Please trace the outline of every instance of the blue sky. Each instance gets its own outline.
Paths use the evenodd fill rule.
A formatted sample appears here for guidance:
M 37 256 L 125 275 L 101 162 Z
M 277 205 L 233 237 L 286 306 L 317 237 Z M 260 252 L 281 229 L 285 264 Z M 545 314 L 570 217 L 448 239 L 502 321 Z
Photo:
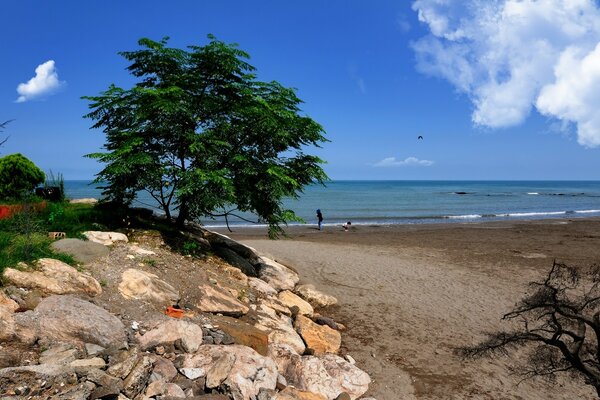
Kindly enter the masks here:
M 118 51 L 137 49 L 137 39 L 171 37 L 170 45 L 178 47 L 206 43 L 206 35 L 210 33 L 248 52 L 261 80 L 276 80 L 298 89 L 304 112 L 324 126 L 331 142 L 314 151 L 328 161 L 325 169 L 332 179 L 550 179 L 599 180 L 600 156 L 600 10 L 595 0 L 498 0 L 330 1 L 306 0 L 301 2 L 267 1 L 238 1 L 218 2 L 183 0 L 171 2 L 148 0 L 143 2 L 103 0 L 45 2 L 22 0 L 3 2 L 0 30 L 0 76 L 0 121 L 12 120 L 0 138 L 10 135 L 0 154 L 23 153 L 46 171 L 62 172 L 66 179 L 91 179 L 101 166 L 81 156 L 98 150 L 104 142 L 103 132 L 90 130 L 91 121 L 81 117 L 89 110 L 81 96 L 98 94 L 112 83 L 130 88 L 133 82 Z

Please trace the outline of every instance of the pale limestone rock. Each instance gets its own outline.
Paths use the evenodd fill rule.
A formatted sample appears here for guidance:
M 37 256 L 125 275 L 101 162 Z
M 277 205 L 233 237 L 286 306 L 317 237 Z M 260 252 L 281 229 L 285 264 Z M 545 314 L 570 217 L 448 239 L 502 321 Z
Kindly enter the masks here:
M 166 383 L 163 381 L 158 380 L 160 381 L 155 381 L 150 383 L 146 388 L 145 393 L 144 393 L 146 397 L 152 397 L 161 396 L 165 393 L 166 389 Z
M 272 309 L 261 304 L 258 305 L 256 312 L 255 320 L 253 322 L 254 326 L 269 333 L 269 343 L 273 343 L 286 344 L 293 348 L 298 354 L 303 354 L 305 350 L 305 344 L 293 327 L 291 318 L 285 315 L 279 315 Z
M 63 343 L 52 347 L 42 352 L 39 359 L 39 364 L 51 364 L 66 365 L 76 360 L 78 351 L 71 346 Z
M 275 361 L 277 365 L 279 373 L 283 376 L 286 373 L 287 369 L 297 357 L 299 357 L 298 353 L 290 346 L 285 344 L 275 343 L 270 343 L 268 357 Z
M 276 364 L 270 359 L 262 356 L 249 347 L 237 345 L 231 345 L 227 346 L 219 345 L 205 345 L 200 348 L 196 354 L 192 355 L 187 355 L 183 363 L 183 368 L 198 368 L 210 371 L 211 365 L 225 354 L 229 354 L 236 359 L 222 384 L 228 387 L 231 394 L 234 400 L 246 400 L 255 399 L 261 388 L 268 389 L 275 389 L 278 374 Z
M 118 289 L 121 295 L 127 299 L 133 299 L 147 301 L 162 306 L 168 306 L 177 303 L 180 297 L 179 292 L 172 286 L 166 282 L 159 279 L 157 275 L 135 269 L 127 269 L 122 274 L 122 279 Z
M 54 295 L 49 297 L 42 299 L 34 311 L 15 314 L 15 322 L 19 330 L 32 330 L 37 338 L 53 341 L 71 343 L 83 346 L 84 343 L 93 343 L 104 347 L 125 345 L 126 341 L 125 327 L 119 319 L 102 308 L 89 302 L 70 295 Z
M 261 279 L 252 277 L 248 277 L 248 286 L 253 289 L 261 293 L 266 296 L 273 296 L 277 294 L 277 291 L 271 286 L 267 283 Z
M 239 301 L 234 297 L 216 288 L 209 284 L 202 284 L 198 287 L 199 289 L 201 298 L 199 303 L 197 305 L 198 309 L 204 312 L 219 313 L 226 315 L 239 316 L 245 314 L 249 311 L 248 307 Z
M 247 346 L 252 348 L 260 354 L 264 356 L 268 355 L 268 333 L 244 321 L 235 318 L 224 316 L 213 315 L 209 318 L 218 328 L 226 333 L 234 339 L 235 344 Z
M 181 340 L 184 351 L 191 353 L 196 352 L 202 343 L 203 335 L 202 328 L 193 323 L 182 320 L 170 319 L 160 323 L 153 329 L 147 332 L 142 336 L 137 338 L 142 350 L 146 350 L 161 345 L 173 343 L 177 340 Z
M 116 232 L 89 231 L 86 231 L 82 234 L 90 241 L 95 242 L 107 246 L 113 245 L 117 241 L 128 242 L 128 238 L 125 234 Z
M 97 356 L 92 358 L 75 360 L 70 363 L 70 366 L 77 370 L 78 369 L 96 368 L 101 369 L 106 366 L 105 360 Z
M 233 353 L 225 353 L 216 360 L 211 366 L 207 373 L 206 380 L 206 388 L 213 389 L 219 387 L 223 381 L 227 378 L 230 372 L 234 365 L 237 356 Z
M 278 299 L 286 306 L 291 309 L 292 307 L 297 306 L 299 309 L 299 314 L 303 315 L 312 316 L 314 312 L 313 307 L 307 302 L 292 292 L 288 290 L 283 290 L 278 295 Z
M 293 271 L 289 268 L 277 262 L 266 257 L 260 257 L 260 262 L 258 266 L 258 273 L 259 277 L 271 286 L 278 291 L 285 290 L 292 290 L 298 282 L 299 278 L 298 274 Z
M 130 251 L 138 255 L 155 255 L 157 254 L 153 251 L 142 248 L 136 245 L 130 245 L 129 248 Z
M 311 284 L 303 284 L 296 287 L 294 291 L 297 294 L 309 303 L 314 307 L 321 307 L 321 308 L 336 304 L 337 300 L 335 297 L 325 294 L 319 291 Z
M 24 271 L 8 268 L 4 272 L 4 279 L 8 282 L 16 286 L 31 289 L 36 289 L 45 294 L 61 294 L 84 293 L 93 296 L 103 293 L 100 284 L 91 275 L 78 272 L 76 269 L 66 264 L 61 261 L 47 258 L 42 258 L 37 261 L 38 270 Z
M 271 308 L 277 312 L 277 313 L 282 314 L 291 317 L 292 313 L 289 307 L 276 297 L 266 297 L 268 298 L 260 299 L 258 302 L 259 305 L 263 305 L 267 307 Z
M 339 349 L 341 345 L 341 334 L 337 331 L 325 325 L 318 325 L 308 318 L 302 315 L 298 315 L 294 323 L 294 327 L 303 339 L 307 347 L 313 350 L 315 355 L 327 353 L 336 353 Z
M 19 305 L 13 300 L 7 296 L 3 290 L 0 290 L 0 308 L 3 308 L 10 312 L 15 312 L 19 307 Z
M 349 394 L 352 400 L 357 399 L 368 390 L 368 386 L 371 381 L 368 374 L 347 362 L 344 359 L 333 354 L 327 354 L 320 356 L 292 356 L 291 361 L 284 374 L 289 384 L 299 389 L 315 393 L 319 393 L 332 400 L 336 398 L 340 393 L 345 392 Z
M 123 383 L 123 393 L 127 396 L 132 399 L 142 392 L 142 391 L 146 386 L 149 380 L 152 368 L 153 359 L 148 356 L 143 356 L 134 367 Z
M 0 307 L 0 342 L 12 341 L 16 335 L 16 329 L 13 312 L 10 311 L 4 307 Z
M 249 278 L 246 274 L 239 269 L 235 267 L 229 266 L 225 266 L 223 269 L 230 277 L 238 281 L 244 285 L 244 286 L 248 286 L 248 282 Z
M 121 379 L 125 379 L 127 377 L 138 362 L 140 358 L 139 351 L 137 347 L 133 347 L 126 351 L 119 353 L 116 360 L 107 370 L 108 373 L 113 376 Z

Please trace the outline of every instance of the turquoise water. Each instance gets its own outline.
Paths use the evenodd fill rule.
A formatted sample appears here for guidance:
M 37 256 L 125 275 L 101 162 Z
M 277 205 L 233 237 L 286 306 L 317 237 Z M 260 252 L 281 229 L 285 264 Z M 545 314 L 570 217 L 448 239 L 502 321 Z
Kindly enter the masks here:
M 324 186 L 308 186 L 300 199 L 286 201 L 286 205 L 309 223 L 315 224 L 315 209 L 322 209 L 326 225 L 335 225 L 350 221 L 354 224 L 405 224 L 497 220 L 559 218 L 568 218 L 588 216 L 600 216 L 600 181 L 333 181 Z M 71 198 L 100 197 L 100 191 L 85 181 L 65 181 L 67 196 Z M 147 195 L 141 194 L 135 206 L 149 207 L 155 202 Z M 202 221 L 207 226 L 222 226 L 224 221 L 207 219 Z M 231 219 L 230 224 L 247 226 L 247 222 Z

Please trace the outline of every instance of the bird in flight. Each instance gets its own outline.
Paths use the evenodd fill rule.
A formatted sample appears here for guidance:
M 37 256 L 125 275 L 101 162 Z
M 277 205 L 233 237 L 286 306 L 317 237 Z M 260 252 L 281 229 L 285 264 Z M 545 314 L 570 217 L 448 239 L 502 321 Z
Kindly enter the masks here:
M 419 139 L 421 139 L 422 141 L 423 137 L 424 136 L 419 135 L 418 138 Z

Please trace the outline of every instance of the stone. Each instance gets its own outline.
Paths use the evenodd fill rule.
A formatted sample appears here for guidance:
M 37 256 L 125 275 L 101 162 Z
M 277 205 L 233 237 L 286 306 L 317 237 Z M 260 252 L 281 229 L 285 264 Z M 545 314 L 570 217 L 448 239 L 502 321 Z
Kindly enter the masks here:
M 278 299 L 286 306 L 291 309 L 292 307 L 297 306 L 299 309 L 299 314 L 310 316 L 312 316 L 314 312 L 313 307 L 307 302 L 292 292 L 288 290 L 282 290 L 278 295 Z
M 123 383 L 123 393 L 128 397 L 132 399 L 142 392 L 149 380 L 153 364 L 152 358 L 148 356 L 142 356 L 139 360 Z
M 77 199 L 71 199 L 69 202 L 72 204 L 94 204 L 98 203 L 98 200 L 94 198 L 81 198 Z
M 115 358 L 111 357 L 111 364 L 107 370 L 109 374 L 118 378 L 125 379 L 129 375 L 131 371 L 138 362 L 140 357 L 138 353 L 139 353 L 138 347 L 134 347 L 129 350 L 121 352 Z
M 337 396 L 335 400 L 351 400 L 351 396 L 347 393 L 346 392 L 342 392 Z
M 157 254 L 153 251 L 142 248 L 136 245 L 130 245 L 129 248 L 130 251 L 138 255 L 155 255 Z
M 208 240 L 212 248 L 221 247 L 225 247 L 230 249 L 245 259 L 249 261 L 252 265 L 256 266 L 260 262 L 260 258 L 256 250 L 251 247 L 245 245 L 232 239 L 225 235 L 219 233 L 206 230 L 202 230 L 204 238 Z
M 234 364 L 237 356 L 233 353 L 225 353 L 216 360 L 211 366 L 207 373 L 206 378 L 206 388 L 213 389 L 219 387 L 223 381 L 227 378 Z
M 266 296 L 274 296 L 277 294 L 277 290 L 261 279 L 257 278 L 250 277 L 248 280 L 248 286 L 258 292 Z
M 76 360 L 78 353 L 77 349 L 72 348 L 72 346 L 63 343 L 56 346 L 50 348 L 42 352 L 39 359 L 39 364 L 51 364 L 66 365 Z
M 276 297 L 268 297 L 259 300 L 258 303 L 273 309 L 278 313 L 288 316 L 292 316 L 292 312 L 289 307 Z
M 321 308 L 333 305 L 337 303 L 337 299 L 334 297 L 323 293 L 319 291 L 311 284 L 302 284 L 304 285 L 299 285 L 295 288 L 294 292 L 304 299 L 314 307 L 321 307 Z
M 289 268 L 277 262 L 266 257 L 260 257 L 260 261 L 258 265 L 258 277 L 265 281 L 277 291 L 288 290 L 292 290 L 298 282 L 299 278 L 298 274 Z
M 193 380 L 206 376 L 206 369 L 204 368 L 181 368 L 180 371 L 186 378 Z
M 195 352 L 202 343 L 203 335 L 202 328 L 196 324 L 182 320 L 170 319 L 160 323 L 154 328 L 148 331 L 142 336 L 137 338 L 142 350 L 147 350 L 160 345 L 172 344 L 179 339 L 185 352 L 191 353 Z
M 319 315 L 315 315 L 313 319 L 315 323 L 319 324 L 320 325 L 326 325 L 333 329 L 340 331 L 342 327 L 331 318 Z
M 68 239 L 63 239 L 53 242 L 50 246 L 54 251 L 71 255 L 79 262 L 86 264 L 106 256 L 109 254 L 109 248 L 98 243 L 76 239 L 66 238 Z
M 70 363 L 70 366 L 74 368 L 76 371 L 81 370 L 86 370 L 92 368 L 102 369 L 102 368 L 106 367 L 106 363 L 103 358 L 97 357 L 92 358 L 75 360 Z
M 0 342 L 10 341 L 14 340 L 17 334 L 15 325 L 14 314 L 6 308 L 0 306 Z
M 101 244 L 105 246 L 109 246 L 114 244 L 114 242 L 120 241 L 124 242 L 128 242 L 128 238 L 125 234 L 116 232 L 89 231 L 86 231 L 82 233 L 89 241 Z
M 247 313 L 249 309 L 234 297 L 216 288 L 209 284 L 204 283 L 199 286 L 200 300 L 198 304 L 196 305 L 198 309 L 204 312 L 219 313 L 232 316 L 240 316 Z
M 159 279 L 157 275 L 139 270 L 135 269 L 127 269 L 122 274 L 122 280 L 118 287 L 119 292 L 125 299 L 133 299 L 147 301 L 162 306 L 169 306 L 177 303 L 180 298 L 179 292 L 171 285 Z
M 178 386 L 177 384 L 173 383 L 166 383 L 165 386 L 164 398 L 166 399 L 181 398 L 186 398 L 186 394 L 184 393 L 183 389 Z
M 119 319 L 102 308 L 89 302 L 70 295 L 53 295 L 42 300 L 34 311 L 15 314 L 15 322 L 18 328 L 33 331 L 38 338 L 51 341 L 65 342 L 83 346 L 83 343 L 93 343 L 104 347 L 113 346 L 124 346 L 126 342 L 125 326 Z
M 89 381 L 99 386 L 109 387 L 113 388 L 121 389 L 123 384 L 122 380 L 118 378 L 112 376 L 99 369 L 89 369 L 84 371 L 80 371 L 78 374 L 85 377 Z
M 241 256 L 236 252 L 225 246 L 216 245 L 212 247 L 216 254 L 228 263 L 234 267 L 242 271 L 246 276 L 251 277 L 256 277 L 257 275 L 256 271 L 253 265 L 245 258 Z
M 351 399 L 357 399 L 368 390 L 368 386 L 371 381 L 369 376 L 363 371 L 339 357 L 333 354 L 326 354 L 321 356 L 292 356 L 291 361 L 284 374 L 289 384 L 301 390 L 323 394 L 329 399 L 336 399 L 337 396 L 344 392 L 348 393 Z
M 324 395 L 305 391 L 299 390 L 293 387 L 288 386 L 273 397 L 272 400 L 329 400 Z
M 287 344 L 299 354 L 303 354 L 305 350 L 305 345 L 302 339 L 293 327 L 291 318 L 285 315 L 279 315 L 272 309 L 261 304 L 259 304 L 255 312 L 249 315 L 247 319 L 249 323 L 262 330 L 268 333 L 269 343 Z
M 268 351 L 268 333 L 263 330 L 257 328 L 250 324 L 235 318 L 224 316 L 216 316 L 211 316 L 211 319 L 216 326 L 224 332 L 231 336 L 236 344 L 247 346 L 252 348 L 260 354 L 267 357 Z
M 104 351 L 105 349 L 104 347 L 91 343 L 85 343 L 84 345 L 86 352 L 88 356 L 93 356 L 98 354 Z
M 19 305 L 13 300 L 7 296 L 3 290 L 0 290 L 0 308 L 3 308 L 10 312 L 14 312 L 19 309 Z
M 206 370 L 210 370 L 215 361 L 226 355 L 234 360 L 233 364 L 224 380 L 222 382 L 234 400 L 248 400 L 256 398 L 261 388 L 270 389 L 275 389 L 278 374 L 276 364 L 270 359 L 262 356 L 252 349 L 246 346 L 234 345 L 227 346 L 219 345 L 203 345 L 195 355 L 187 355 L 183 363 L 184 368 L 197 368 Z
M 239 269 L 231 266 L 225 266 L 224 265 L 223 270 L 227 275 L 236 280 L 240 282 L 243 286 L 248 286 L 248 276 L 243 272 Z
M 3 276 L 7 282 L 19 287 L 30 289 L 36 289 L 45 294 L 64 294 L 83 293 L 92 296 L 98 295 L 102 293 L 102 289 L 98 281 L 88 274 L 80 273 L 74 268 L 61 261 L 47 258 L 43 258 L 38 260 L 36 264 L 38 269 L 29 271 L 21 271 L 10 268 L 5 269 Z
M 327 353 L 336 353 L 339 349 L 341 345 L 341 334 L 337 331 L 325 325 L 318 325 L 308 318 L 302 315 L 298 315 L 294 323 L 295 328 L 305 342 L 307 347 L 313 350 L 316 355 Z
M 165 382 L 169 382 L 175 378 L 178 374 L 177 370 L 171 361 L 162 357 L 155 357 L 153 367 L 152 373 L 150 379 L 151 383 L 153 381 L 161 380 Z
M 149 384 L 146 388 L 145 393 L 144 393 L 146 397 L 154 397 L 165 394 L 166 388 L 166 383 L 163 381 L 154 381 Z

